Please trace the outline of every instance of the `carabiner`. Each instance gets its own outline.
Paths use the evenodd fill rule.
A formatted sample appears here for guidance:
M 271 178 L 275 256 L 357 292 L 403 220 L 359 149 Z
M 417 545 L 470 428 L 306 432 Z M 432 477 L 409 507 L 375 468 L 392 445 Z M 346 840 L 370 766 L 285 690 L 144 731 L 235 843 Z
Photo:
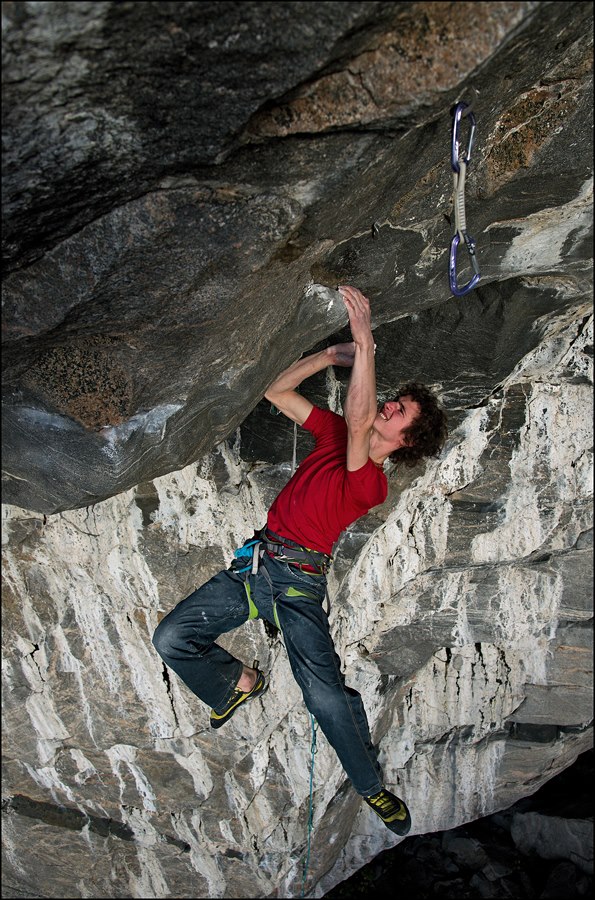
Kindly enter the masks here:
M 453 113 L 454 117 L 452 131 L 451 156 L 451 165 L 453 173 L 453 205 L 455 224 L 455 233 L 451 241 L 449 260 L 449 280 L 452 294 L 458 297 L 463 296 L 474 288 L 480 279 L 479 265 L 475 253 L 475 240 L 467 234 L 466 225 L 465 200 L 465 187 L 466 171 L 470 161 L 476 122 L 470 105 L 464 102 L 460 102 L 456 106 Z M 457 251 L 461 238 L 464 240 L 474 273 L 468 283 L 459 288 L 457 278 Z M 460 145 L 460 129 L 462 117 L 468 117 L 470 129 L 466 149 L 461 154 Z
M 474 288 L 480 279 L 480 275 L 478 263 L 475 253 L 475 241 L 468 235 L 464 233 L 464 241 L 468 251 L 474 273 L 475 273 L 467 284 L 461 287 L 458 287 L 456 265 L 457 251 L 460 241 L 460 236 L 458 232 L 452 237 L 450 248 L 449 275 L 450 287 L 452 294 L 458 297 L 463 296 Z
M 463 158 L 467 166 L 469 165 L 476 125 L 476 121 L 470 105 L 464 102 L 459 102 L 456 106 L 453 113 L 454 118 L 452 132 L 451 161 L 452 171 L 459 174 L 460 142 L 459 138 L 460 134 L 461 122 L 462 117 L 468 117 L 470 128 L 466 149 Z

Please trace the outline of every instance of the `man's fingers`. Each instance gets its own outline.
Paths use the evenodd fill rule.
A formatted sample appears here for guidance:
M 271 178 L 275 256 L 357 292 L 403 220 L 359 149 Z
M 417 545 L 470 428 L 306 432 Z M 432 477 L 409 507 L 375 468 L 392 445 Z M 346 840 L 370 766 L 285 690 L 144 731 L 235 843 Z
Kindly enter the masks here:
M 366 307 L 369 303 L 369 299 L 364 296 L 362 292 L 355 288 L 348 286 L 339 286 L 339 290 L 346 301 L 351 301 L 353 305 Z
M 340 286 L 339 291 L 345 296 L 357 298 L 359 296 L 363 296 L 359 290 L 350 286 Z
M 350 286 L 339 286 L 337 290 L 341 293 L 349 311 L 358 314 L 369 314 L 369 310 L 370 306 L 369 301 L 358 289 Z

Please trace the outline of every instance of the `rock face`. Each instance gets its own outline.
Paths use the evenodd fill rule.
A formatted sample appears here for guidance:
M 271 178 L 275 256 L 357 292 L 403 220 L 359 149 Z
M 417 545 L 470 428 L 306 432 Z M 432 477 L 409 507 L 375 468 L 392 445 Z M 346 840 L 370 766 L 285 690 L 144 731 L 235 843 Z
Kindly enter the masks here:
M 508 900 L 512 897 L 537 897 L 541 900 L 583 898 L 593 893 L 593 750 L 581 754 L 574 764 L 552 779 L 532 795 L 520 800 L 507 810 L 462 825 L 441 833 L 413 836 L 380 854 L 376 859 L 327 893 L 328 900 L 348 900 L 370 894 L 385 896 L 391 892 L 397 880 L 399 889 L 415 900 L 434 895 L 446 899 L 476 900 L 483 897 L 495 900 Z
M 502 809 L 533 792 L 592 745 L 592 4 L 588 3 L 4 3 L 4 209 L 3 450 L 4 896 L 298 897 L 308 834 L 310 722 L 277 632 L 256 620 L 222 640 L 235 654 L 272 672 L 271 690 L 219 732 L 210 732 L 207 711 L 159 660 L 149 640 L 161 616 L 229 561 L 234 548 L 265 519 L 267 506 L 290 474 L 295 431 L 261 399 L 270 380 L 299 355 L 349 335 L 336 283 L 355 283 L 372 298 L 379 395 L 387 399 L 402 380 L 422 379 L 440 393 L 452 430 L 441 458 L 417 469 L 392 472 L 389 499 L 342 535 L 330 581 L 332 628 L 349 683 L 362 693 L 388 781 L 411 803 L 414 835 L 444 830 Z M 319 896 L 397 840 L 360 803 L 321 734 L 315 767 L 313 837 L 306 890 Z M 450 110 L 455 100 L 473 97 L 478 129 L 467 180 L 467 222 L 478 247 L 480 287 L 461 299 L 450 295 L 446 266 L 451 235 Z M 302 385 L 311 400 L 341 410 L 346 373 L 330 371 Z M 309 449 L 307 434 L 297 434 L 296 460 Z

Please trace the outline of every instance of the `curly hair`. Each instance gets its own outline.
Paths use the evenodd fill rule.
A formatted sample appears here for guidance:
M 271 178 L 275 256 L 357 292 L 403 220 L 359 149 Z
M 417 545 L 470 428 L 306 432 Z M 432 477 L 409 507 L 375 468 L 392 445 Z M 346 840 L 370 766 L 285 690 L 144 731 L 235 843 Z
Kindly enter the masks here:
M 415 382 L 411 382 L 400 388 L 395 399 L 405 396 L 411 397 L 422 409 L 411 425 L 404 433 L 407 444 L 394 451 L 389 457 L 392 462 L 402 464 L 410 468 L 414 467 L 421 459 L 428 457 L 438 457 L 446 441 L 448 434 L 447 418 L 445 412 L 439 405 L 436 397 L 425 385 Z

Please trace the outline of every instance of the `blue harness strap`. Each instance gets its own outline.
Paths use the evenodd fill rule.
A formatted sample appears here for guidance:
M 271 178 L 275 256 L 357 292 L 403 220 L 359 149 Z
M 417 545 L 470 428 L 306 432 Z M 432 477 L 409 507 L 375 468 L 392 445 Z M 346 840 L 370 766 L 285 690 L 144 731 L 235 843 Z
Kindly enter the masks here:
M 238 566 L 235 570 L 238 574 L 247 571 L 253 567 L 253 562 L 254 554 L 258 552 L 257 546 L 260 542 L 258 538 L 254 538 L 247 541 L 240 547 L 234 551 L 234 556 L 240 563 L 246 561 L 245 565 L 242 567 Z
M 257 537 L 247 541 L 239 548 L 234 551 L 234 555 L 235 559 L 232 563 L 232 567 L 236 574 L 246 574 L 244 585 L 249 607 L 249 619 L 255 619 L 259 615 L 258 610 L 252 598 L 250 586 L 247 574 L 251 572 L 253 574 L 257 571 L 259 562 L 261 542 Z

